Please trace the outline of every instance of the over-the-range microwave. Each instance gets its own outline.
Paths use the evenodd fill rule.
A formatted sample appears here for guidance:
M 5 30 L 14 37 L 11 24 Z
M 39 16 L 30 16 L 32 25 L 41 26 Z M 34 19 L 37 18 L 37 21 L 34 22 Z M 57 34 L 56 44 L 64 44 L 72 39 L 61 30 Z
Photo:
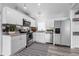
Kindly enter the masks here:
M 23 20 L 23 26 L 25 26 L 30 27 L 31 23 L 32 22 L 26 21 L 24 18 Z

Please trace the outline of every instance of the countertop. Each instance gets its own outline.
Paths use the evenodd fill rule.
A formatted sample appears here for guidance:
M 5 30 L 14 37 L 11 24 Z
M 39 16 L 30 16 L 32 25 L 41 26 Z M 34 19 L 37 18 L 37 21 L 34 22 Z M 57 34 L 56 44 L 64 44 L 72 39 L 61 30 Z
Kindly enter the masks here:
M 3 35 L 10 36 L 14 36 L 25 35 L 27 33 L 22 33 L 10 34 L 3 33 Z
M 47 31 L 38 31 L 35 33 L 42 33 L 49 34 L 53 34 L 53 32 Z

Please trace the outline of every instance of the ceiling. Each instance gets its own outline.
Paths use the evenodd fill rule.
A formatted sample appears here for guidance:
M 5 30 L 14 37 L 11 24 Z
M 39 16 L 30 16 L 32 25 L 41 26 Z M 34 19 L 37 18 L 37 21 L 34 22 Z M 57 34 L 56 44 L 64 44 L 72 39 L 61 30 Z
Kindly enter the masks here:
M 39 3 L 41 4 L 37 3 L 7 3 L 3 5 L 7 5 L 11 7 L 16 8 L 19 10 L 24 11 L 26 13 L 28 13 L 33 17 L 37 19 L 44 19 L 42 20 L 47 19 L 52 19 L 58 17 L 68 17 L 69 15 L 69 13 L 73 3 Z

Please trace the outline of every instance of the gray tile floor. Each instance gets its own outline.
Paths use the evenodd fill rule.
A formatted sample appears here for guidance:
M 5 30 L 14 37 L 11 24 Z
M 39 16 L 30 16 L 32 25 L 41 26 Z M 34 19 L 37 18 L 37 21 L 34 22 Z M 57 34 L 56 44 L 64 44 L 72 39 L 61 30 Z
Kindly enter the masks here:
M 79 49 L 71 49 L 67 47 L 54 46 L 51 44 L 43 44 L 37 43 L 33 43 L 30 47 L 26 48 L 22 51 L 21 51 L 14 55 L 12 56 L 79 56 Z

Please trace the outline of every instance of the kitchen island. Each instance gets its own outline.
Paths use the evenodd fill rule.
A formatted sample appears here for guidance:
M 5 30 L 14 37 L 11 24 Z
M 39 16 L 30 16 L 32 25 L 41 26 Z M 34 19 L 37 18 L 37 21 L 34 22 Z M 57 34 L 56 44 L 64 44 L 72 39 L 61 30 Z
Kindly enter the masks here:
M 25 46 L 26 48 L 26 34 L 14 34 L 10 35 L 4 34 L 2 38 L 3 38 L 3 44 L 2 42 L 3 46 L 2 51 L 3 49 L 2 54 L 2 55 L 9 56 L 7 55 L 12 55 L 18 51 L 24 48 Z

